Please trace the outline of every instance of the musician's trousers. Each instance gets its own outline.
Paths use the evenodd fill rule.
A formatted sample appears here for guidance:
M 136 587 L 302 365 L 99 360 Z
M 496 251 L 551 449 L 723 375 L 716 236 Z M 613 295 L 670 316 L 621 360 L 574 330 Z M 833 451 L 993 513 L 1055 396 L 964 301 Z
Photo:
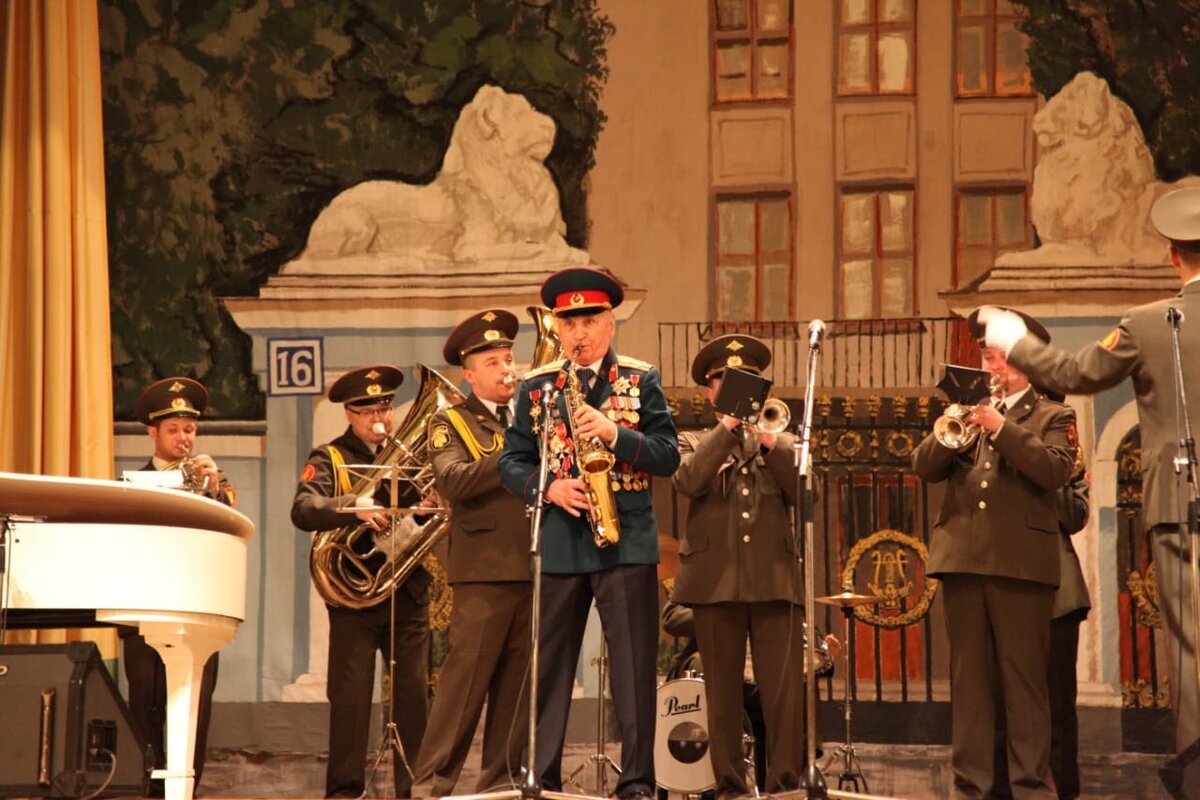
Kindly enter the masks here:
M 363 791 L 375 673 L 376 653 L 382 653 L 385 665 L 390 657 L 389 646 L 390 610 L 388 601 L 371 608 L 356 610 L 327 607 L 330 625 L 327 694 L 330 703 L 329 748 L 326 782 L 326 797 L 358 797 Z M 416 603 L 408 591 L 395 591 L 393 595 L 395 602 L 395 668 L 391 682 L 391 718 L 395 720 L 404 755 L 393 752 L 395 797 L 411 796 L 411 776 L 405 761 L 414 766 L 426 724 L 429 645 L 428 605 Z

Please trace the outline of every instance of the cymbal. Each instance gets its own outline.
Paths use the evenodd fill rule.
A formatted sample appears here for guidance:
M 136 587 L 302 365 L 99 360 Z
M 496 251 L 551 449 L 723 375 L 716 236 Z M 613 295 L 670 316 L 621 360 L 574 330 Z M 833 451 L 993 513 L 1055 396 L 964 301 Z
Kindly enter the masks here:
M 857 594 L 848 589 L 834 595 L 814 598 L 817 603 L 829 605 L 844 608 L 854 607 L 864 605 L 870 605 L 882 602 L 883 598 L 873 595 L 869 596 L 865 595 Z

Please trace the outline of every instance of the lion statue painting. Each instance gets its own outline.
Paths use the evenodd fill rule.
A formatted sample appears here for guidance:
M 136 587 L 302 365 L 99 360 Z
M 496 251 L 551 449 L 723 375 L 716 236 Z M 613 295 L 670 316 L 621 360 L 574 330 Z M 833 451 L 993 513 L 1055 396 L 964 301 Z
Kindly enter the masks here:
M 1200 179 L 1186 178 L 1173 186 L 1156 181 L 1153 161 L 1136 118 L 1127 104 L 1113 96 L 1106 82 L 1091 72 L 1080 72 L 1036 114 L 1033 125 L 1039 148 L 1039 159 L 1034 174 L 1030 213 L 1042 245 L 1035 249 L 1000 256 L 997 265 L 1158 265 L 1166 260 L 1166 248 L 1149 223 L 1149 209 L 1157 197 L 1174 187 L 1195 183 Z
M 566 245 L 557 187 L 543 161 L 552 148 L 556 126 L 548 116 L 535 110 L 525 97 L 485 85 L 463 109 L 454 127 L 441 171 L 428 186 L 392 181 L 366 181 L 343 191 L 319 214 L 311 227 L 305 251 L 280 271 L 289 275 L 342 273 L 384 275 L 535 269 L 590 262 L 589 254 Z

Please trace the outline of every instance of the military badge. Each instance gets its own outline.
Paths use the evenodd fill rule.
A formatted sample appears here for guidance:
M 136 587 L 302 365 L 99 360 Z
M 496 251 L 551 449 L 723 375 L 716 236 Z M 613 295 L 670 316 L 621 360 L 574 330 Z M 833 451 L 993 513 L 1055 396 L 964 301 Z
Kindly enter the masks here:
M 1119 342 L 1120 336 L 1120 328 L 1115 328 L 1109 332 L 1101 342 L 1101 346 L 1105 349 L 1111 351 L 1114 349 Z
M 300 478 L 301 482 L 312 480 L 315 476 L 315 466 L 311 464 L 306 464 L 302 471 Z
M 430 433 L 430 446 L 432 450 L 443 450 L 449 445 L 450 439 L 449 428 L 444 424 L 440 423 L 433 427 Z

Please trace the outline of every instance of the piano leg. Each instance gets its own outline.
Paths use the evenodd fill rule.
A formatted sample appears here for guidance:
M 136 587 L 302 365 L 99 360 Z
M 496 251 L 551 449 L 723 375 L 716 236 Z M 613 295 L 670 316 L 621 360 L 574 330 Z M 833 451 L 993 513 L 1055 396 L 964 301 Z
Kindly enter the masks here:
M 216 615 L 181 613 L 163 613 L 152 619 L 148 619 L 154 612 L 118 612 L 97 612 L 97 618 L 112 622 L 136 622 L 140 633 L 159 654 L 164 663 L 167 679 L 167 708 L 166 769 L 153 771 L 152 777 L 164 778 L 165 800 L 192 800 L 194 788 L 193 757 L 201 680 L 204 667 L 210 656 L 234 638 L 239 620 Z M 136 620 L 127 616 L 136 614 Z

